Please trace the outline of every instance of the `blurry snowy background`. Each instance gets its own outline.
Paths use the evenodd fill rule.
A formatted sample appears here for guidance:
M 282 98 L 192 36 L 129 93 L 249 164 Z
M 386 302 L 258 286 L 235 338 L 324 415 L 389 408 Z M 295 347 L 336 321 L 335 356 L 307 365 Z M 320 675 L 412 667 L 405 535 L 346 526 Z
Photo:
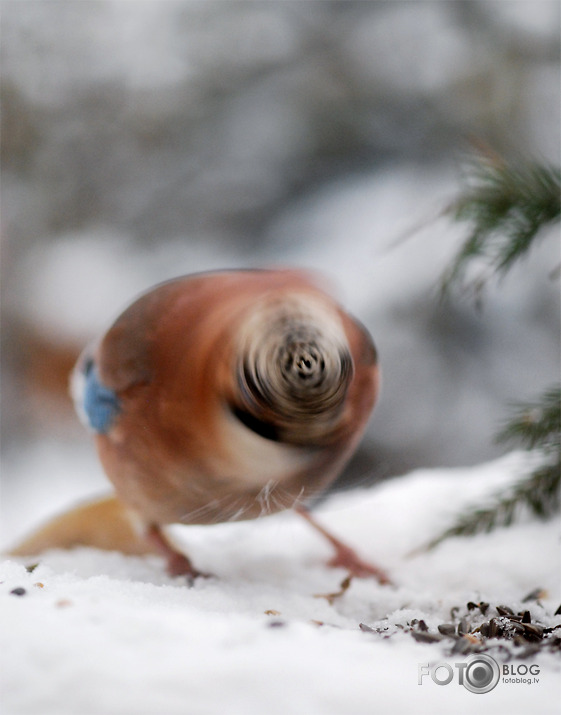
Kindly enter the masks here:
M 457 192 L 461 161 L 475 137 L 508 157 L 519 153 L 559 163 L 560 140 L 559 3 L 555 1 L 381 2 L 237 2 L 2 1 L 2 183 L 3 479 L 4 541 L 73 498 L 107 488 L 88 439 L 74 415 L 67 393 L 67 374 L 83 345 L 105 327 L 137 294 L 157 282 L 184 273 L 215 268 L 284 264 L 310 266 L 329 275 L 342 301 L 369 327 L 380 350 L 384 390 L 364 443 L 345 477 L 362 483 L 403 473 L 413 467 L 471 465 L 500 454 L 489 439 L 511 399 L 534 398 L 559 372 L 559 284 L 547 278 L 559 259 L 557 241 L 548 241 L 498 288 L 489 291 L 482 315 L 463 299 L 439 306 L 434 287 L 464 233 L 436 215 Z M 405 241 L 403 234 L 418 226 L 424 227 Z
M 456 685 L 417 684 L 418 663 L 442 660 L 446 643 L 418 643 L 407 630 L 423 619 L 432 634 L 468 601 L 506 604 L 548 627 L 557 626 L 559 523 L 527 520 L 489 535 L 448 541 L 432 552 L 408 559 L 409 552 L 448 525 L 454 513 L 514 479 L 526 467 L 522 455 L 498 456 L 490 437 L 512 399 L 532 399 L 559 376 L 559 282 L 547 277 L 560 261 L 558 239 L 546 241 L 499 286 L 489 289 L 482 314 L 460 297 L 443 306 L 436 301 L 438 278 L 465 234 L 437 215 L 458 192 L 461 163 L 474 137 L 509 158 L 520 154 L 557 163 L 560 159 L 560 5 L 557 0 L 424 2 L 226 1 L 0 0 L 2 69 L 2 547 L 71 501 L 109 489 L 88 437 L 74 415 L 67 392 L 68 371 L 85 343 L 105 328 L 136 295 L 158 281 L 202 269 L 283 264 L 308 266 L 327 273 L 343 302 L 370 328 L 382 356 L 383 392 L 363 444 L 344 479 L 363 485 L 425 467 L 375 488 L 334 495 L 319 510 L 324 523 L 390 572 L 396 588 L 360 580 L 332 604 L 314 595 L 336 591 L 344 573 L 327 569 L 328 547 L 290 512 L 254 522 L 203 527 L 176 527 L 196 565 L 219 578 L 197 580 L 193 588 L 165 575 L 161 561 L 86 550 L 46 553 L 32 574 L 15 560 L 1 563 L 3 713 L 11 715 L 202 713 L 336 715 L 425 711 L 433 713 L 558 713 L 559 663 L 544 647 L 536 656 L 541 680 L 531 686 L 502 683 L 481 698 Z M 515 643 L 496 641 L 494 653 L 521 658 Z M 522 600 L 538 587 L 541 601 Z M 382 633 L 361 633 L 360 621 Z

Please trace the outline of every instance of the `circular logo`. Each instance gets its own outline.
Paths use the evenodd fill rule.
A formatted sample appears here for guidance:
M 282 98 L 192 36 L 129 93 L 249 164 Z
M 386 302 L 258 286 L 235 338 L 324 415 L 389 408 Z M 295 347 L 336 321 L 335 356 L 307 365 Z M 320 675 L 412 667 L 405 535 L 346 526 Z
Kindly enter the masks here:
M 492 657 L 485 654 L 478 654 L 469 656 L 463 682 L 465 688 L 474 693 L 486 693 L 492 690 L 497 684 L 500 678 L 500 669 L 498 664 Z

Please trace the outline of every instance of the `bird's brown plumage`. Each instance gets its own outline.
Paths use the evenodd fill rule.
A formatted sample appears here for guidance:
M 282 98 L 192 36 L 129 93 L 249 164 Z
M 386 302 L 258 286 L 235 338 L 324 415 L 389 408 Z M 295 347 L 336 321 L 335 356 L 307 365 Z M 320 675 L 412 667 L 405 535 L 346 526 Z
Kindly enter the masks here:
M 182 277 L 153 288 L 124 311 L 93 349 L 87 349 L 76 366 L 74 384 L 89 380 L 89 387 L 74 391 L 78 407 L 94 429 L 96 446 L 106 474 L 113 483 L 119 502 L 105 501 L 63 517 L 44 532 L 48 546 L 56 544 L 57 534 L 62 545 L 87 542 L 107 548 L 114 530 L 116 548 L 133 553 L 158 550 L 166 556 L 170 572 L 197 574 L 188 559 L 171 548 L 159 527 L 170 523 L 201 524 L 252 518 L 293 507 L 302 512 L 308 499 L 319 494 L 338 476 L 360 440 L 378 393 L 377 353 L 368 332 L 342 309 L 311 274 L 294 270 L 263 271 L 227 271 Z M 360 560 L 353 551 L 316 525 L 337 550 L 333 563 L 387 582 L 384 572 Z M 129 511 L 148 537 L 144 542 L 128 524 Z M 107 538 L 93 538 L 88 523 L 97 520 Z M 26 543 L 39 547 L 41 537 Z
M 304 273 L 293 271 L 253 271 L 206 274 L 176 280 L 152 290 L 128 308 L 109 330 L 97 349 L 96 359 L 102 383 L 115 390 L 122 403 L 121 413 L 109 433 L 95 435 L 102 464 L 121 498 L 150 523 L 204 523 L 253 517 L 287 507 L 321 491 L 337 476 L 359 440 L 375 400 L 377 384 L 376 352 L 367 333 Z M 306 416 L 306 393 L 299 397 L 304 412 L 289 427 L 286 415 L 280 420 L 275 413 L 275 405 L 265 405 L 255 419 L 274 430 L 282 420 L 279 437 L 266 438 L 240 421 L 235 410 L 248 409 L 239 381 L 241 337 L 250 342 L 277 316 L 305 324 L 321 321 L 336 334 L 336 339 L 347 343 L 353 371 L 343 391 L 343 400 L 323 424 L 321 412 Z

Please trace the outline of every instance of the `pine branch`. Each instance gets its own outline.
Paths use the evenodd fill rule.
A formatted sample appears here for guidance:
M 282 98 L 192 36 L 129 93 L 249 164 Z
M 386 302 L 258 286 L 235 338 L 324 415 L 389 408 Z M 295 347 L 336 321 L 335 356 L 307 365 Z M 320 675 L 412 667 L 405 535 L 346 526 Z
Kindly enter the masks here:
M 561 452 L 561 386 L 555 385 L 545 392 L 537 403 L 520 404 L 516 406 L 516 411 L 500 432 L 496 435 L 495 439 L 498 443 L 519 442 L 528 450 L 540 449 L 547 453 L 554 452 Z
M 487 151 L 483 157 L 470 163 L 465 178 L 465 187 L 458 200 L 449 208 L 448 213 L 456 221 L 471 223 L 471 232 L 442 280 L 441 292 L 444 297 L 453 286 L 470 286 L 478 297 L 490 276 L 504 276 L 516 261 L 522 258 L 543 234 L 542 229 L 561 219 L 561 169 L 529 161 L 514 165 Z M 471 535 L 511 524 L 520 511 L 526 510 L 543 519 L 561 509 L 561 386 L 555 386 L 546 392 L 537 403 L 518 406 L 514 414 L 496 437 L 496 441 L 515 443 L 536 456 L 536 466 L 533 471 L 513 485 L 493 495 L 488 505 L 468 508 L 451 527 L 440 534 L 426 546 L 429 550 L 449 537 Z M 479 268 L 480 274 L 468 281 L 465 275 L 475 267 Z
M 490 154 L 469 162 L 464 178 L 464 187 L 459 197 L 447 210 L 453 220 L 470 223 L 471 229 L 470 233 L 442 280 L 441 291 L 444 296 L 448 294 L 452 286 L 463 285 L 472 288 L 477 295 L 492 275 L 502 276 L 523 256 L 543 233 L 541 229 L 561 219 L 561 171 L 559 167 L 530 162 L 520 162 L 516 165 L 507 163 L 495 155 Z M 474 265 L 478 266 L 479 272 L 476 277 L 467 281 L 466 274 Z
M 470 536 L 479 533 L 487 533 L 496 528 L 509 526 L 526 507 L 537 516 L 544 519 L 548 518 L 558 511 L 560 507 L 559 489 L 561 482 L 561 459 L 540 467 L 505 491 L 496 493 L 488 507 L 472 507 L 458 517 L 455 524 L 444 531 L 428 543 L 424 549 L 429 550 L 451 537 Z
M 496 438 L 500 442 L 518 442 L 541 459 L 541 463 L 528 475 L 509 487 L 494 494 L 489 505 L 485 507 L 471 507 L 458 517 L 456 523 L 436 537 L 425 547 L 428 551 L 448 538 L 456 536 L 466 536 L 489 531 L 501 526 L 509 526 L 520 513 L 526 509 L 540 518 L 548 518 L 561 509 L 560 489 L 561 485 L 561 386 L 555 386 L 546 392 L 538 403 L 521 405 Z

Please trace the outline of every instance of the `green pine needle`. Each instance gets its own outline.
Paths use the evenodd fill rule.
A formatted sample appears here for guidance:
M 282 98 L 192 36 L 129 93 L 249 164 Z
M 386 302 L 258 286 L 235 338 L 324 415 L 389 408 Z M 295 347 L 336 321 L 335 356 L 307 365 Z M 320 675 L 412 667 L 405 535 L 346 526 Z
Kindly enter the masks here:
M 479 298 L 482 289 L 491 276 L 503 276 L 517 260 L 523 257 L 543 234 L 542 229 L 561 220 L 561 172 L 560 168 L 526 161 L 513 166 L 487 151 L 485 156 L 469 163 L 465 181 L 465 187 L 458 200 L 449 208 L 448 213 L 455 221 L 469 222 L 472 230 L 441 282 L 442 296 L 448 295 L 452 286 L 468 286 Z M 557 385 L 544 393 L 538 402 L 519 406 L 497 436 L 497 441 L 517 444 L 536 456 L 536 468 L 515 484 L 493 495 L 488 505 L 471 507 L 458 517 L 455 523 L 431 541 L 425 548 L 430 550 L 449 537 L 471 535 L 510 525 L 523 510 L 545 519 L 561 509 L 561 386 Z M 475 267 L 481 272 L 469 281 L 465 275 Z
M 561 451 L 561 386 L 555 385 L 545 392 L 538 402 L 518 405 L 515 413 L 496 437 L 496 441 L 501 443 L 512 442 L 518 442 L 528 450 L 540 449 L 548 453 Z
M 548 518 L 561 509 L 560 489 L 561 485 L 561 386 L 555 386 L 546 392 L 538 403 L 520 405 L 512 418 L 497 436 L 499 442 L 516 441 L 540 458 L 541 462 L 530 474 L 503 490 L 494 494 L 488 507 L 470 507 L 456 519 L 456 523 L 433 539 L 425 548 L 431 549 L 450 537 L 466 536 L 489 531 L 502 526 L 508 526 L 525 510 L 540 518 Z
M 494 495 L 488 508 L 472 507 L 458 517 L 455 523 L 428 543 L 425 548 L 429 551 L 450 537 L 469 536 L 479 533 L 489 532 L 496 528 L 509 526 L 526 508 L 538 517 L 544 519 L 549 518 L 560 509 L 561 459 L 551 464 L 540 467 L 508 489 Z
M 520 162 L 516 165 L 507 163 L 494 156 L 486 156 L 469 162 L 464 180 L 464 188 L 460 196 L 447 211 L 455 221 L 466 222 L 472 227 L 470 233 L 442 280 L 442 295 L 448 294 L 452 286 L 467 285 L 479 293 L 491 274 L 503 276 L 516 261 L 525 255 L 545 227 L 559 220 L 561 216 L 561 171 L 559 167 L 529 162 Z M 466 274 L 475 264 L 481 269 L 478 276 L 467 281 Z

